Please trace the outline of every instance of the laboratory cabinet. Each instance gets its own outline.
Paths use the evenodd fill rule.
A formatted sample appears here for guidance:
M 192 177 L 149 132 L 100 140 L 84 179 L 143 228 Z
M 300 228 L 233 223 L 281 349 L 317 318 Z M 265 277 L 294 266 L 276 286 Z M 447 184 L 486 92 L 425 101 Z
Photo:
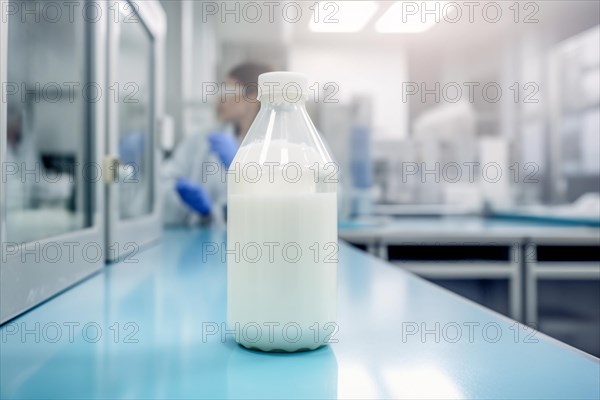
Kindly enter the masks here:
M 600 356 L 600 311 L 598 304 L 600 297 L 600 256 L 598 252 L 598 244 L 600 240 L 600 231 L 595 238 L 573 240 L 549 237 L 531 238 L 525 249 L 525 285 L 527 320 L 540 331 L 596 356 Z
M 163 11 L 157 2 L 136 2 L 81 1 L 76 3 L 41 1 L 11 1 L 3 3 L 0 24 L 0 77 L 3 89 L 0 105 L 0 157 L 2 161 L 2 179 L 0 183 L 0 323 L 4 323 L 101 269 L 107 260 L 123 258 L 160 236 L 159 206 L 156 183 L 158 166 L 156 143 L 162 111 L 160 104 L 162 84 L 161 52 L 165 28 Z
M 442 218 L 401 218 L 385 221 L 378 226 L 345 223 L 340 226 L 340 237 L 372 254 L 389 261 L 399 268 L 412 272 L 452 291 L 596 356 L 600 353 L 599 330 L 600 314 L 597 303 L 600 296 L 600 258 L 597 250 L 600 243 L 600 229 L 565 222 L 455 216 Z
M 138 2 L 120 1 L 109 5 L 112 15 L 108 23 L 108 82 L 112 95 L 108 103 L 108 116 L 107 137 L 109 165 L 115 165 L 114 159 L 118 159 L 116 171 L 107 186 L 107 244 L 110 248 L 108 259 L 112 261 L 130 256 L 161 236 L 160 202 L 158 176 L 158 166 L 160 157 L 159 130 L 163 117 L 164 79 L 160 79 L 164 74 L 164 42 L 166 31 L 166 18 L 160 5 L 154 2 Z
M 413 272 L 485 306 L 517 320 L 522 320 L 521 279 L 520 267 L 522 246 L 510 238 L 493 238 L 486 240 L 477 239 L 441 240 L 437 238 L 436 240 L 415 242 L 395 239 L 386 243 L 387 259 L 406 270 Z

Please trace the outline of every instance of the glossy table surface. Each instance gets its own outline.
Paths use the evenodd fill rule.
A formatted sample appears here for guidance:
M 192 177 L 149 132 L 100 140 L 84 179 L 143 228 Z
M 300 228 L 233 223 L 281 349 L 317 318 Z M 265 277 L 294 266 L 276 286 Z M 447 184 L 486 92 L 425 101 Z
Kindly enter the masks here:
M 249 351 L 235 344 L 231 335 L 207 334 L 209 328 L 220 327 L 226 318 L 226 267 L 219 254 L 207 257 L 203 242 L 224 243 L 225 233 L 217 230 L 168 230 L 159 244 L 114 265 L 0 328 L 0 398 L 406 398 L 577 399 L 600 399 L 600 365 L 598 360 L 490 311 L 382 261 L 341 243 L 339 254 L 338 330 L 331 345 L 311 352 L 288 354 L 272 354 Z

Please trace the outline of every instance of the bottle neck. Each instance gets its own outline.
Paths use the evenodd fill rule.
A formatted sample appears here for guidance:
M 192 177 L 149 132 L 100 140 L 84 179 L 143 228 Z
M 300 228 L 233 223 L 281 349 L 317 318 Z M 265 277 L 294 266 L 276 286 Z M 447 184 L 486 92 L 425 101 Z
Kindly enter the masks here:
M 260 99 L 261 106 L 284 107 L 296 107 L 303 108 L 305 107 L 306 99 L 305 97 L 299 94 L 293 93 L 289 94 L 277 93 L 269 93 L 261 96 Z

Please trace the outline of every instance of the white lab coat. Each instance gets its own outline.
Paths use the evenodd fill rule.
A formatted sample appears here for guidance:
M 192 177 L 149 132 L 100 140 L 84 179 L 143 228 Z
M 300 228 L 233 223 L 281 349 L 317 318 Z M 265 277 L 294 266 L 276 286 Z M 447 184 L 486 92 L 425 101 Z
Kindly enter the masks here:
M 225 217 L 224 212 L 227 200 L 226 195 L 225 168 L 223 164 L 211 150 L 208 140 L 209 132 L 192 135 L 182 140 L 178 145 L 172 157 L 166 160 L 163 164 L 161 173 L 163 202 L 163 222 L 168 225 L 179 224 L 187 224 L 210 223 L 220 225 L 225 224 Z M 175 189 L 176 182 L 179 178 L 184 178 L 203 187 L 212 201 L 213 207 L 212 214 L 208 217 L 203 217 L 188 207 L 181 199 Z M 225 134 L 233 135 L 232 130 L 228 129 Z M 213 169 L 217 169 L 216 173 L 212 173 Z

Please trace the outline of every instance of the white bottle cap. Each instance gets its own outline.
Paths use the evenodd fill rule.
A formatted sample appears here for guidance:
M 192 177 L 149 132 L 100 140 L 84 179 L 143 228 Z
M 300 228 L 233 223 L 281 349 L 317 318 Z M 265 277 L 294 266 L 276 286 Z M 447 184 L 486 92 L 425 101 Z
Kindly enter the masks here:
M 258 78 L 258 99 L 264 96 L 266 101 L 272 101 L 276 98 L 293 103 L 307 100 L 309 96 L 308 89 L 308 79 L 305 74 L 285 71 L 262 73 Z

